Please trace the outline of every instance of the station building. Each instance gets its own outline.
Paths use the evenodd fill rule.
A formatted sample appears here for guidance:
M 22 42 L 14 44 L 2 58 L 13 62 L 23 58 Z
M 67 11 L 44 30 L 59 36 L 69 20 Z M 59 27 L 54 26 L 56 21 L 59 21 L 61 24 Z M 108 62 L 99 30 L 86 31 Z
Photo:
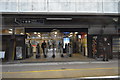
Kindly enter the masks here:
M 120 31 L 119 10 L 120 0 L 88 0 L 83 0 L 85 1 L 79 0 L 37 0 L 39 1 L 31 0 L 24 1 L 22 0 L 6 0 L 0 1 L 1 23 L 1 29 L 0 33 L 1 39 L 1 54 L 3 58 L 3 60 L 7 61 L 23 59 L 29 58 L 33 56 L 37 49 L 36 48 L 37 44 L 42 44 L 43 40 L 45 40 L 47 44 L 48 43 L 52 42 L 54 40 L 56 45 L 55 48 L 57 49 L 60 41 L 61 42 L 63 43 L 63 49 L 65 49 L 65 44 L 71 43 L 72 47 L 72 53 L 75 54 L 79 54 L 90 58 L 101 57 L 103 52 L 104 43 L 103 42 L 103 38 L 106 37 L 109 44 L 109 58 L 111 59 L 116 58 L 119 56 L 120 52 L 120 34 L 119 36 Z M 32 45 L 27 45 L 25 45 L 29 43 Z M 27 49 L 31 46 L 30 50 Z M 63 53 L 65 53 L 65 50 L 63 50 Z M 4 53 L 5 51 L 4 56 L 3 56 L 3 51 Z M 40 51 L 42 51 L 41 48 Z

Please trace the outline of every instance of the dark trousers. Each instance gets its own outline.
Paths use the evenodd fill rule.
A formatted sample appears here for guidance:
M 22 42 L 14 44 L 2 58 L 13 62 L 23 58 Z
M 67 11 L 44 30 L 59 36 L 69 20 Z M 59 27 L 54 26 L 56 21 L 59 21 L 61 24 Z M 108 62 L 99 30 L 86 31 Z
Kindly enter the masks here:
M 41 48 L 43 49 L 43 53 L 44 57 L 46 56 L 45 52 L 45 48 Z
M 108 61 L 108 53 L 106 51 L 103 55 L 103 59 L 104 61 Z

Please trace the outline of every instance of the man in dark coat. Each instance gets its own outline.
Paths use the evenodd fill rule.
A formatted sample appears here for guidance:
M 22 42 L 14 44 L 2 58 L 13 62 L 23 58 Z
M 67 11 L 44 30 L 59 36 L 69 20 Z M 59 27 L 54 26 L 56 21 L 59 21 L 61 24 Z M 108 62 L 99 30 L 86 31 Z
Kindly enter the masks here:
M 46 53 L 45 49 L 47 46 L 46 42 L 44 41 L 46 40 L 44 40 L 41 46 L 41 47 L 43 51 L 43 52 L 45 59 L 47 57 L 45 51 Z
M 103 61 L 108 61 L 109 57 L 109 49 L 110 43 L 109 43 L 107 38 L 105 37 L 104 36 L 103 43 Z

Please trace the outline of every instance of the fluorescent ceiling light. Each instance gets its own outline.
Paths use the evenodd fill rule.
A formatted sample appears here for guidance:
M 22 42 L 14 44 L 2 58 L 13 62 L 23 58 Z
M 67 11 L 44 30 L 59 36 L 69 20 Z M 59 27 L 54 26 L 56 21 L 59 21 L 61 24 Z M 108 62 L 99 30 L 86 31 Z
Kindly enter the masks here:
M 23 35 L 25 33 L 19 33 Z
M 12 34 L 12 31 L 9 31 L 10 34 Z
M 81 35 L 78 35 L 78 38 L 82 38 Z
M 34 32 L 34 34 L 37 34 L 37 32 Z
M 8 29 L 11 31 L 12 31 L 12 29 Z
M 54 33 L 57 34 L 57 32 Z
M 40 34 L 39 32 L 38 34 Z
M 78 32 L 75 32 L 75 34 L 78 34 Z
M 38 37 L 41 37 L 41 35 L 38 35 Z
M 72 18 L 46 18 L 46 20 L 72 20 Z

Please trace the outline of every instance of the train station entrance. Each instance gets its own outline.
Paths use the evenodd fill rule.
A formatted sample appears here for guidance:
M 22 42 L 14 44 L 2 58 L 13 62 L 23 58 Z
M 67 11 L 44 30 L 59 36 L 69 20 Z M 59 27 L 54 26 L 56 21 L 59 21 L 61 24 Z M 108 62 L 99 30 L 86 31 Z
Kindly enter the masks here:
M 70 61 L 70 59 L 78 60 L 83 59 L 87 59 L 88 54 L 87 41 L 88 29 L 86 28 L 82 29 L 78 28 L 74 29 L 76 28 L 41 28 L 43 29 L 39 28 L 26 28 L 25 30 L 26 34 L 25 41 L 25 51 L 27 60 L 30 60 L 35 61 L 35 59 L 47 59 L 49 62 L 49 58 L 51 60 L 53 57 L 56 60 L 60 61 L 63 60 L 63 61 L 67 59 L 68 60 Z M 19 59 L 20 57 L 16 55 L 16 58 Z
M 111 58 L 111 60 L 114 56 L 117 58 L 120 51 L 119 46 L 120 46 L 119 42 L 120 40 L 118 28 L 116 20 L 117 15 L 71 15 L 59 15 L 61 14 L 55 15 L 43 15 L 37 14 L 39 15 L 27 14 L 22 14 L 18 15 L 18 14 L 13 15 L 9 14 L 4 14 L 3 17 L 3 26 L 0 32 L 0 37 L 2 37 L 2 43 L 0 43 L 2 45 L 1 56 L 0 56 L 3 60 L 4 61 L 18 61 L 22 60 L 35 61 L 39 60 L 42 61 L 60 61 L 64 60 L 65 61 L 69 61 L 85 59 L 93 59 L 98 58 L 102 56 L 103 58 L 103 53 L 106 53 L 103 48 L 105 47 L 109 48 L 109 58 Z M 104 38 L 107 38 L 106 45 L 104 45 Z
M 19 60 L 28 61 L 37 61 L 35 60 L 42 61 L 65 61 L 82 60 L 89 59 L 88 56 L 88 45 L 87 47 L 88 39 L 88 29 L 86 28 L 24 28 L 24 30 L 18 29 L 19 30 L 15 30 L 15 35 L 4 35 L 3 38 L 3 45 L 4 43 L 3 50 L 4 48 L 6 55 L 5 53 L 5 59 L 3 61 L 14 59 L 16 61 L 21 61 Z M 11 57 L 6 54 L 8 54 L 11 52 L 15 54 L 10 54 L 12 55 Z M 7 45 L 6 42 L 11 43 L 10 45 Z M 13 49 L 10 49 L 12 45 L 13 45 Z M 6 32 L 4 31 L 3 31 L 4 33 Z

